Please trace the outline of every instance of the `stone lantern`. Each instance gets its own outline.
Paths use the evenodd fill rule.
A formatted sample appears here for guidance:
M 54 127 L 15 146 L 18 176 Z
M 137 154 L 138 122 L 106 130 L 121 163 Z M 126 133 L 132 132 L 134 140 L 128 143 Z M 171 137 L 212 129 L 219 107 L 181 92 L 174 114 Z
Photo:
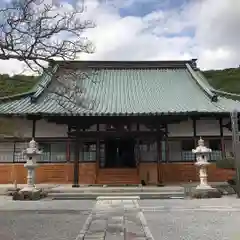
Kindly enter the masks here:
M 213 151 L 204 145 L 204 141 L 201 137 L 198 141 L 198 145 L 197 148 L 192 150 L 192 152 L 196 155 L 196 159 L 197 161 L 195 164 L 199 169 L 200 184 L 196 187 L 196 192 L 195 192 L 198 198 L 203 198 L 216 197 L 220 197 L 218 190 L 210 186 L 208 183 L 207 176 L 208 178 L 207 172 L 207 168 L 210 163 L 208 162 L 209 156 L 209 154 Z
M 197 187 L 197 189 L 207 189 L 212 188 L 210 187 L 212 186 L 208 185 L 207 176 L 207 167 L 209 164 L 208 160 L 209 156 L 209 154 L 213 151 L 204 145 L 204 141 L 201 137 L 198 141 L 198 145 L 197 148 L 192 150 L 192 151 L 196 156 L 196 160 L 198 161 L 194 164 L 199 168 L 200 184 Z
M 25 168 L 27 168 L 27 186 L 22 189 L 21 191 L 24 192 L 33 192 L 38 190 L 35 187 L 35 170 L 38 166 L 37 162 L 36 164 L 37 158 L 38 156 L 42 154 L 42 151 L 39 150 L 37 142 L 33 139 L 29 142 L 29 146 L 23 151 L 23 155 L 27 157 L 27 161 L 24 165 Z

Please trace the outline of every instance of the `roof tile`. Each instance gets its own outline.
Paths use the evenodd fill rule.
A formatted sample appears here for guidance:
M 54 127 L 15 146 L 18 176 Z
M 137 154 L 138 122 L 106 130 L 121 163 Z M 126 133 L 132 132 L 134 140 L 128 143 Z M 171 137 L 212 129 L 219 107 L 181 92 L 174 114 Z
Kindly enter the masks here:
M 38 87 L 35 93 L 36 101 L 31 102 L 31 96 L 27 96 L 20 99 L 9 102 L 4 102 L 0 104 L 0 114 L 62 114 L 87 115 L 136 115 L 180 113 L 193 112 L 210 113 L 231 111 L 233 105 L 235 101 L 220 97 L 218 102 L 211 101 L 211 89 L 203 82 L 199 84 L 202 80 L 199 74 L 188 65 L 186 68 L 142 68 L 103 68 L 99 70 L 89 78 L 83 80 L 83 86 L 86 90 L 82 100 L 87 107 L 74 106 L 71 102 L 64 101 L 65 107 L 62 107 L 54 94 L 48 91 L 41 91 Z M 43 78 L 43 82 L 47 84 L 53 84 L 54 80 L 50 81 L 49 79 Z

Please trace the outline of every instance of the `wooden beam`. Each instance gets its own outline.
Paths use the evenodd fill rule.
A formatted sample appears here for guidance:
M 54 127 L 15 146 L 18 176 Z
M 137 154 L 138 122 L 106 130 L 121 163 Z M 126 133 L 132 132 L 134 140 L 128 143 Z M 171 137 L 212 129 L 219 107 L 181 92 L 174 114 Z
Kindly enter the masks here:
M 36 119 L 33 119 L 32 122 L 32 138 L 34 139 L 35 138 L 36 130 Z
M 122 132 L 108 131 L 104 132 L 88 131 L 84 131 L 77 133 L 75 130 L 74 132 L 72 132 L 68 133 L 70 138 L 76 138 L 74 137 L 78 134 L 80 139 L 81 138 L 97 138 L 114 137 L 147 137 L 155 137 L 159 134 L 155 131 L 155 132 L 148 131 L 138 132 L 137 131 L 133 132 Z M 164 133 L 160 133 L 162 134 L 163 137 L 164 135 Z
M 160 163 L 161 165 L 161 141 L 160 130 L 160 126 L 158 126 L 157 133 L 158 131 L 157 139 L 156 137 L 157 143 L 157 180 L 158 184 L 162 183 L 162 178 Z
M 54 122 L 60 124 L 68 124 L 74 126 L 76 126 L 80 124 L 83 125 L 88 124 L 86 125 L 97 124 L 124 124 L 126 125 L 132 123 L 150 124 L 157 125 L 155 124 L 173 123 L 186 120 L 188 117 L 187 115 L 181 116 L 180 115 L 168 116 L 163 115 L 161 116 L 49 116 L 45 118 L 49 121 Z
M 14 140 L 13 151 L 13 164 L 15 162 L 15 158 L 16 146 L 16 142 Z
M 193 131 L 193 135 L 194 141 L 195 146 L 197 146 L 197 140 L 198 142 L 197 137 L 197 128 L 196 130 L 197 126 L 197 119 L 196 118 L 192 118 L 192 122 L 193 126 L 192 124 Z
M 165 136 L 165 144 L 166 142 L 165 147 L 166 161 L 167 162 L 169 162 L 169 140 L 168 142 L 169 138 L 168 136 L 169 135 Z M 168 133 L 168 124 L 166 124 L 165 127 L 166 132 Z

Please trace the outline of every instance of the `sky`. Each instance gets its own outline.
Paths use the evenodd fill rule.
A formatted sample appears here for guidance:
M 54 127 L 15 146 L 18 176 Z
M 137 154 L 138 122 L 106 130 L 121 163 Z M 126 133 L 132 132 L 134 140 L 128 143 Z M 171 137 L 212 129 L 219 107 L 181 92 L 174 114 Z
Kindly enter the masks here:
M 83 54 L 78 57 L 82 60 L 176 60 L 198 58 L 197 64 L 202 70 L 211 69 L 219 69 L 233 67 L 238 67 L 240 64 L 240 0 L 85 0 L 85 11 L 81 17 L 83 19 L 88 19 L 95 22 L 96 27 L 88 30 L 83 34 L 96 45 L 94 54 Z M 15 61 L 0 61 L 0 72 L 12 73 L 16 73 L 21 70 L 22 65 Z M 68 8 L 72 4 L 78 4 L 81 0 L 61 0 L 64 7 Z

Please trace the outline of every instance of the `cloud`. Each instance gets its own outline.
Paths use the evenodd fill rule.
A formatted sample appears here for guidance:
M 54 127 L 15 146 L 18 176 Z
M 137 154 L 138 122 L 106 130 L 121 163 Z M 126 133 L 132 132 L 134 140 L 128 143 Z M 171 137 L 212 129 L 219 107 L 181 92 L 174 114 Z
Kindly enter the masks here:
M 237 67 L 240 62 L 240 33 L 239 29 L 240 23 L 240 1 L 230 0 L 198 0 L 190 1 L 178 0 L 183 3 L 176 5 L 174 0 L 164 1 L 161 7 L 142 16 L 142 14 L 127 15 L 123 16 L 110 5 L 98 4 L 97 8 L 93 12 L 92 16 L 98 24 L 97 28 L 90 31 L 87 36 L 96 44 L 96 53 L 88 56 L 83 56 L 89 59 L 126 60 L 161 60 L 194 58 L 198 58 L 198 64 L 203 69 L 211 69 L 233 67 Z M 117 5 L 117 8 L 126 9 L 134 7 L 136 3 L 141 4 L 148 2 L 143 0 L 129 0 Z M 126 13 L 131 12 L 129 9 Z M 149 1 L 153 4 L 153 0 Z
M 90 19 L 96 21 L 97 27 L 93 29 L 89 29 L 85 34 L 96 46 L 96 53 L 88 55 L 83 53 L 80 57 L 82 59 L 109 60 L 161 60 L 198 58 L 198 64 L 201 69 L 212 69 L 232 67 L 237 67 L 240 63 L 240 1 L 232 0 L 162 0 L 164 1 L 155 0 L 85 0 L 86 6 L 86 11 L 84 14 L 84 19 Z M 4 66 L 0 63 L 0 71 L 12 71 L 6 63 Z M 67 0 L 68 4 L 72 1 L 83 1 L 81 0 Z

